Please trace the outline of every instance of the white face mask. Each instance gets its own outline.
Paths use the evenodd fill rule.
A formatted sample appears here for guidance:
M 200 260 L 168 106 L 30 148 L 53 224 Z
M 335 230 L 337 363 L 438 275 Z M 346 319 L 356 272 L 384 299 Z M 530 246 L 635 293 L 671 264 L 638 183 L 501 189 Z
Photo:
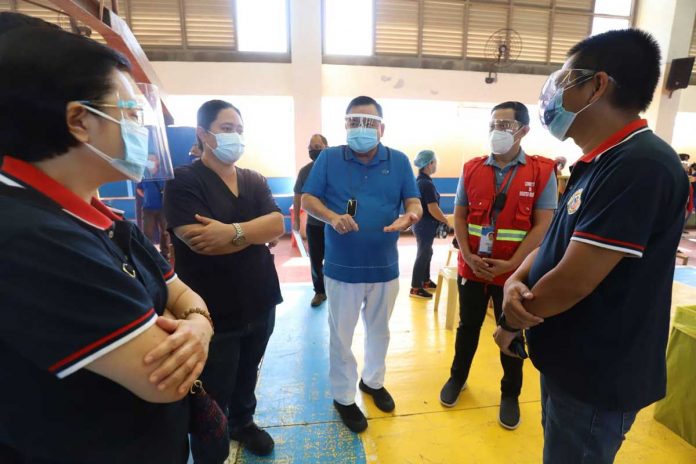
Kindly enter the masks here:
M 506 131 L 494 130 L 490 132 L 489 138 L 489 142 L 491 151 L 494 155 L 498 155 L 507 153 L 511 149 L 515 142 L 514 137 L 519 131 L 512 134 Z

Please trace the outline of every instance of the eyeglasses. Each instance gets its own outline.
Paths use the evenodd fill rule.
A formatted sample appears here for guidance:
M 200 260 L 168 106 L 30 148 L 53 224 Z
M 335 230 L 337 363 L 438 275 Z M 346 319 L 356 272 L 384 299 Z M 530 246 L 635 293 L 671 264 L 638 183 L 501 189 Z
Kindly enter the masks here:
M 141 126 L 145 126 L 144 108 L 135 100 L 119 100 L 115 103 L 109 103 L 94 101 L 85 100 L 78 102 L 96 108 L 116 108 L 120 109 L 123 116 Z
M 502 131 L 513 133 L 520 129 L 523 125 L 518 121 L 514 120 L 502 119 L 492 119 L 489 124 L 489 131 L 497 130 Z

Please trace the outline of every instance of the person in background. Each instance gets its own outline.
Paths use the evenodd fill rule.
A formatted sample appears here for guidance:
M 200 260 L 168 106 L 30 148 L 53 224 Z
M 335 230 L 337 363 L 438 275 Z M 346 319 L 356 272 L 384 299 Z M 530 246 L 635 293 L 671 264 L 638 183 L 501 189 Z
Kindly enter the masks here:
M 637 29 L 624 29 L 591 36 L 571 47 L 562 69 L 551 74 L 543 88 L 539 103 L 542 124 L 560 141 L 571 137 L 584 154 L 576 163 L 558 211 L 540 247 L 532 252 L 505 284 L 504 317 L 494 336 L 502 351 L 510 355 L 509 345 L 525 328 L 530 358 L 541 374 L 541 414 L 544 431 L 543 463 L 612 463 L 639 410 L 666 395 L 666 354 L 676 250 L 681 237 L 689 189 L 687 177 L 674 150 L 649 129 L 646 121 L 638 116 L 649 107 L 660 77 L 660 49 L 652 35 Z
M 436 290 L 436 285 L 430 278 L 430 265 L 433 252 L 432 248 L 438 225 L 449 224 L 439 205 L 440 196 L 433 182 L 431 176 L 437 171 L 437 159 L 433 150 L 423 150 L 415 157 L 414 164 L 419 170 L 417 179 L 423 216 L 421 220 L 412 227 L 417 243 L 417 255 L 414 263 L 409 296 L 413 298 L 426 299 L 432 299 L 431 291 Z
M 558 156 L 554 158 L 555 166 L 555 174 L 557 179 L 559 200 L 565 190 L 567 181 L 568 178 L 562 173 L 567 163 L 566 157 L 562 156 Z
M 198 142 L 194 144 L 193 144 L 188 153 L 190 162 L 192 163 L 200 159 L 202 155 L 202 150 L 198 143 Z
M 520 102 L 508 101 L 496 105 L 491 111 L 489 127 L 490 155 L 475 158 L 465 163 L 458 187 L 455 205 L 455 233 L 460 249 L 458 257 L 458 273 L 460 312 L 460 323 L 456 333 L 455 352 L 449 378 L 441 390 L 440 401 L 446 407 L 454 407 L 466 383 L 477 347 L 489 300 L 493 301 L 496 320 L 502 315 L 503 286 L 507 279 L 533 249 L 539 245 L 549 225 L 557 204 L 557 192 L 554 162 L 543 157 L 527 155 L 521 147 L 522 139 L 528 134 L 530 120 L 527 107 Z M 522 360 L 500 352 L 500 362 L 503 368 L 503 377 L 501 381 L 501 400 L 498 417 L 499 424 L 506 429 L 515 430 L 520 422 L 519 398 L 523 381 Z
M 170 243 L 169 236 L 166 225 L 166 221 L 162 207 L 162 200 L 165 184 L 165 180 L 147 180 L 137 184 L 137 194 L 142 197 L 142 211 L 143 231 L 153 244 L 159 245 L 162 256 L 168 261 L 170 260 Z M 154 175 L 158 170 L 158 158 L 150 154 L 148 168 Z
M 209 360 L 201 377 L 207 391 L 228 415 L 230 436 L 256 455 L 269 455 L 275 443 L 269 433 L 258 427 L 253 419 L 257 403 L 255 392 L 259 366 L 275 324 L 275 308 L 282 300 L 277 272 L 268 245 L 284 233 L 284 220 L 265 178 L 257 172 L 235 166 L 244 152 L 243 121 L 240 111 L 230 103 L 212 99 L 201 106 L 197 114 L 197 135 L 203 154 L 199 162 L 177 168 L 174 179 L 166 183 L 164 198 L 164 212 L 174 245 L 177 272 L 206 300 L 217 330 L 211 343 Z M 192 451 L 196 463 L 212 463 L 205 443 L 192 438 Z
M 50 27 L 20 27 L 0 35 L 0 153 L 4 154 L 0 175 L 0 209 L 13 220 L 0 222 L 0 298 L 3 302 L 3 322 L 0 326 L 0 463 L 53 462 L 114 463 L 129 462 L 184 464 L 188 460 L 189 390 L 202 371 L 213 331 L 204 301 L 177 277 L 173 271 L 135 225 L 121 219 L 93 195 L 102 184 L 130 179 L 138 182 L 146 170 L 148 134 L 139 115 L 145 100 L 131 76 L 127 59 L 117 52 L 90 39 Z M 0 14 L 0 24 L 6 24 L 5 12 Z
M 311 307 L 319 307 L 326 299 L 326 294 L 324 282 L 323 266 L 325 246 L 324 241 L 324 223 L 312 216 L 308 214 L 306 225 L 306 234 L 309 247 L 309 255 L 310 259 L 312 280 L 315 294 L 310 303 Z M 308 177 L 315 162 L 321 151 L 328 147 L 328 143 L 325 137 L 320 134 L 314 134 L 310 139 L 308 149 L 311 162 L 302 167 L 299 172 L 294 188 L 294 198 L 293 209 L 294 219 L 293 226 L 295 231 L 300 231 L 300 217 L 302 189 Z
M 398 292 L 398 277 L 399 273 L 397 244 L 399 233 L 417 222 L 422 214 L 417 187 L 409 161 L 405 154 L 380 144 L 384 129 L 381 106 L 371 97 L 361 96 L 350 101 L 346 111 L 347 145 L 325 149 L 317 160 L 303 189 L 302 205 L 307 212 L 326 223 L 326 253 L 324 271 L 328 299 L 330 338 L 330 380 L 334 406 L 346 426 L 356 434 L 367 429 L 367 420 L 355 402 L 356 388 L 358 381 L 357 364 L 351 348 L 355 327 L 361 313 L 365 328 L 365 363 L 359 385 L 360 390 L 371 396 L 379 410 L 390 412 L 395 408 L 394 400 L 384 386 L 386 358 L 390 335 L 388 325 Z M 402 205 L 405 211 L 404 215 L 398 216 Z

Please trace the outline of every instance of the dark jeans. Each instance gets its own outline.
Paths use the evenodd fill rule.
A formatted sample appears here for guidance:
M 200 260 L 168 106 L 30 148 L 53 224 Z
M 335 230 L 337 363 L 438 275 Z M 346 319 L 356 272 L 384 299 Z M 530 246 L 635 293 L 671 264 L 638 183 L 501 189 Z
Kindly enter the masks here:
M 460 322 L 457 329 L 455 349 L 455 355 L 451 370 L 451 376 L 463 383 L 468 377 L 470 369 L 478 344 L 480 332 L 485 316 L 489 299 L 493 299 L 494 313 L 497 321 L 502 313 L 503 290 L 501 286 L 486 284 L 469 280 L 463 284 L 460 276 L 458 280 L 460 316 Z M 504 373 L 501 383 L 501 396 L 517 398 L 521 390 L 523 376 L 522 372 L 523 360 L 505 355 L 501 351 L 500 358 Z
M 266 319 L 258 321 L 238 330 L 215 334 L 210 344 L 209 355 L 201 379 L 206 390 L 228 416 L 230 430 L 247 425 L 252 422 L 257 402 L 254 391 L 256 386 L 259 365 L 262 359 L 269 339 L 273 331 L 275 322 L 275 308 L 273 308 Z M 220 464 L 206 455 L 206 447 L 192 436 L 191 448 L 195 464 Z
M 315 293 L 326 294 L 324 283 L 323 268 L 324 253 L 325 251 L 324 232 L 324 225 L 315 225 L 307 224 L 306 229 L 306 234 L 308 243 L 313 285 Z
M 421 288 L 424 282 L 430 280 L 430 267 L 433 250 L 432 246 L 434 240 L 438 222 L 429 218 L 425 218 L 413 226 L 413 232 L 416 237 L 417 245 L 417 253 L 413 268 L 411 288 Z
M 627 433 L 630 429 L 638 411 L 608 411 L 599 409 L 587 403 L 582 402 L 569 395 L 542 374 L 541 385 L 542 426 L 544 430 L 544 441 L 543 460 L 544 464 L 608 464 L 612 463 Z

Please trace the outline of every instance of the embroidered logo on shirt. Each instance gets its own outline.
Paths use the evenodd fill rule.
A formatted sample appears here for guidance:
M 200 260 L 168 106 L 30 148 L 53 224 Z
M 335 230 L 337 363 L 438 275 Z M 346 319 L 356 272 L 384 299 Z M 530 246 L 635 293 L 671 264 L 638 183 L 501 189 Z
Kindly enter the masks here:
M 582 188 L 574 192 L 570 198 L 567 203 L 567 211 L 569 215 L 576 213 L 580 207 L 582 202 L 581 197 L 583 192 Z

